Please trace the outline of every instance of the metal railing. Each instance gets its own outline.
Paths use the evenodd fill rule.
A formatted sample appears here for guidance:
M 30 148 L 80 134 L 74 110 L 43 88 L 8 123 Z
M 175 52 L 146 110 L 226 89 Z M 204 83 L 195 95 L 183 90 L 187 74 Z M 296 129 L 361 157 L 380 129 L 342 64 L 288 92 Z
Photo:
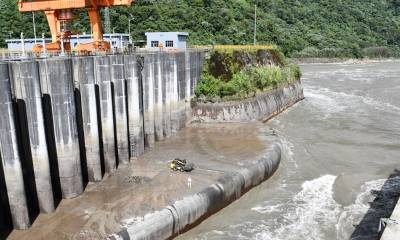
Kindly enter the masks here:
M 58 52 L 54 51 L 43 53 L 35 53 L 31 51 L 12 51 L 5 49 L 0 49 L 0 61 L 11 61 L 15 60 L 16 61 L 20 60 L 33 59 L 40 59 L 56 57 L 62 57 L 85 56 L 98 56 L 109 55 L 128 54 L 132 54 L 136 53 L 141 54 L 162 52 L 171 53 L 175 53 L 189 51 L 206 51 L 209 49 L 203 48 L 192 48 L 182 49 L 160 48 L 161 49 L 153 48 L 130 48 L 132 49 L 126 47 L 122 49 L 120 48 L 113 49 L 109 51 L 103 51 L 93 52 L 81 54 L 76 51 L 67 52 L 59 51 Z

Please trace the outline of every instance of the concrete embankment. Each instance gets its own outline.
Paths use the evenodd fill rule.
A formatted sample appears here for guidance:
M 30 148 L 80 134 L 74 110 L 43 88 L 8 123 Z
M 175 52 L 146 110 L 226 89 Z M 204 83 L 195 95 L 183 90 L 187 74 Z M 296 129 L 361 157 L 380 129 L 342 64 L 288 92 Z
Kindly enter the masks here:
M 223 102 L 212 103 L 194 102 L 193 105 L 193 121 L 204 122 L 244 122 L 254 120 L 266 120 L 285 110 L 286 109 L 304 98 L 302 86 L 300 80 L 299 80 L 267 92 L 258 95 L 254 97 L 239 101 Z

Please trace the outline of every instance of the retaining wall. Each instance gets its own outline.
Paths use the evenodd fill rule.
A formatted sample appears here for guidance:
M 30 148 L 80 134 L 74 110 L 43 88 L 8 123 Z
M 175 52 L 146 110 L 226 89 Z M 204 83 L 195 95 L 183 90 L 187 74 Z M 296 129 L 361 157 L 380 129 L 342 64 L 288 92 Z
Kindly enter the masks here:
M 182 128 L 188 120 L 186 113 L 188 100 L 199 77 L 204 52 L 199 51 L 163 52 L 141 54 L 64 58 L 35 59 L 3 63 L 0 63 L 0 154 L 2 164 L 0 170 L 0 212 L 2 216 L 0 232 L 1 237 L 11 228 L 26 229 L 31 225 L 40 212 L 45 213 L 53 212 L 62 198 L 74 198 L 82 193 L 88 181 L 92 182 L 101 181 L 106 173 L 115 171 L 119 165 L 128 163 L 132 157 L 137 157 L 143 154 L 146 147 L 150 147 Z
M 281 112 L 304 98 L 302 83 L 299 80 L 274 90 L 256 96 L 245 100 L 240 101 L 222 102 L 213 103 L 193 102 L 193 121 L 206 122 L 244 122 L 254 120 L 265 120 L 270 118 Z
M 169 239 L 183 232 L 192 225 L 197 223 L 206 217 L 218 211 L 240 197 L 250 189 L 258 185 L 273 175 L 279 165 L 281 157 L 281 147 L 279 143 L 274 143 L 266 150 L 266 154 L 257 161 L 250 164 L 235 172 L 229 173 L 224 175 L 214 184 L 195 194 L 178 201 L 162 210 L 146 216 L 142 222 L 133 225 L 110 237 L 110 239 L 150 240 L 151 239 Z

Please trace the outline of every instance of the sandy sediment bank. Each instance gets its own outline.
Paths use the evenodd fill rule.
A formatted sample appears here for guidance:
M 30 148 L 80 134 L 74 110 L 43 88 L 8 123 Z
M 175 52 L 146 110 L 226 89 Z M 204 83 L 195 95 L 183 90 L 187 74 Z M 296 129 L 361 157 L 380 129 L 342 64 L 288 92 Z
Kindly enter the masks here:
M 45 215 L 40 215 L 29 230 L 15 230 L 9 235 L 9 239 L 104 239 L 111 236 L 116 237 L 128 236 L 132 239 L 161 239 L 176 235 L 179 232 L 192 226 L 244 194 L 247 191 L 272 175 L 279 166 L 281 149 L 278 138 L 260 122 L 253 123 L 209 124 L 194 124 L 180 131 L 177 135 L 157 143 L 155 147 L 112 173 L 106 175 L 102 182 L 89 183 L 84 193 L 75 198 L 62 201 L 54 213 Z M 173 172 L 168 166 L 168 162 L 175 157 L 186 159 L 196 165 L 195 170 L 189 173 Z M 192 180 L 192 187 L 190 190 L 187 185 L 189 176 Z

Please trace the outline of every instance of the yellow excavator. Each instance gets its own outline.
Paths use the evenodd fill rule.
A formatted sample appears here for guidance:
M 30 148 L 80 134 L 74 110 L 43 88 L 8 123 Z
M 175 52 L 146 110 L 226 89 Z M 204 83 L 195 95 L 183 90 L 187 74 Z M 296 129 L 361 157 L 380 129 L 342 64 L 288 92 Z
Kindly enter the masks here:
M 44 11 L 48 22 L 52 37 L 52 42 L 44 45 L 36 44 L 32 50 L 36 53 L 41 53 L 45 49 L 50 52 L 58 52 L 63 49 L 66 51 L 71 51 L 70 39 L 73 34 L 71 28 L 71 22 L 75 19 L 74 10 L 79 9 L 87 9 L 93 36 L 92 42 L 78 44 L 76 48 L 77 52 L 108 51 L 111 47 L 109 42 L 104 41 L 101 21 L 100 10 L 101 8 L 121 5 L 131 5 L 134 0 L 19 0 L 19 10 L 22 12 L 27 12 Z

